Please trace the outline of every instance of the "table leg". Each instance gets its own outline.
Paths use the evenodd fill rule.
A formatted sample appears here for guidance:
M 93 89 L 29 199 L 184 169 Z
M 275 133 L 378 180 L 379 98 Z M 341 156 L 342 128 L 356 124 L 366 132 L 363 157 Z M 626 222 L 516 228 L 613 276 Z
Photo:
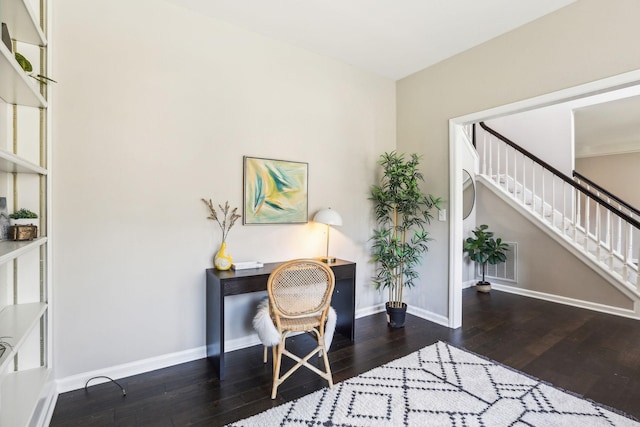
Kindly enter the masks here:
M 207 271 L 206 288 L 206 333 L 207 357 L 214 366 L 220 380 L 224 380 L 224 297 L 222 288 L 219 280 L 211 273 Z

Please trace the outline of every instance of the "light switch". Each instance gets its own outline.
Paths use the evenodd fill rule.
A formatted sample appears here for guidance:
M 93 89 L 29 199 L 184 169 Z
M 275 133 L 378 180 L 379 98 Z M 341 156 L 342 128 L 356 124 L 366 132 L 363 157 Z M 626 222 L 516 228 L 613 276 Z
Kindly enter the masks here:
M 446 215 L 447 213 L 446 209 L 441 209 L 440 211 L 439 209 L 438 220 L 441 221 L 446 221 Z

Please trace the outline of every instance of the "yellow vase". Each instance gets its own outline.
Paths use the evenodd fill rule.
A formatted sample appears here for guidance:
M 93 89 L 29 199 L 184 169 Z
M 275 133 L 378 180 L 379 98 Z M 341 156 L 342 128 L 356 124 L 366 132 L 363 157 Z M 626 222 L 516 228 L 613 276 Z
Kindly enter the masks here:
M 230 270 L 232 263 L 232 257 L 228 254 L 226 246 L 226 242 L 222 242 L 221 246 L 219 250 L 214 257 L 214 265 L 216 269 L 221 270 Z

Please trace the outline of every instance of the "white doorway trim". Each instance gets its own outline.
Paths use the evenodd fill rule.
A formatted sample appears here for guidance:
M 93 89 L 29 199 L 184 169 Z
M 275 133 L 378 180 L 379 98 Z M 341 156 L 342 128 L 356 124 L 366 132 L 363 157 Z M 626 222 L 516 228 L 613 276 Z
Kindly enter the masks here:
M 455 118 L 449 119 L 449 180 L 450 184 L 449 221 L 449 285 L 448 327 L 457 328 L 462 326 L 462 278 L 463 258 L 462 245 L 464 237 L 462 223 L 462 169 L 459 139 L 461 139 L 464 125 L 539 108 L 640 84 L 640 69 L 607 78 L 525 100 Z

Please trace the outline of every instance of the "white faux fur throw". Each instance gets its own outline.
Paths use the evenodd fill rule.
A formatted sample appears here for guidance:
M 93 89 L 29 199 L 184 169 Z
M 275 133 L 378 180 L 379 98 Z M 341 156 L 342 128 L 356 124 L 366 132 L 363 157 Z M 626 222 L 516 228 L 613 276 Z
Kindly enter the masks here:
M 257 312 L 253 320 L 253 325 L 263 345 L 269 347 L 278 345 L 280 341 L 280 337 L 278 331 L 269 314 L 269 299 L 264 299 L 258 306 Z M 337 319 L 337 315 L 332 306 L 330 308 L 325 329 L 325 345 L 326 351 L 329 351 L 332 341 L 335 329 Z

